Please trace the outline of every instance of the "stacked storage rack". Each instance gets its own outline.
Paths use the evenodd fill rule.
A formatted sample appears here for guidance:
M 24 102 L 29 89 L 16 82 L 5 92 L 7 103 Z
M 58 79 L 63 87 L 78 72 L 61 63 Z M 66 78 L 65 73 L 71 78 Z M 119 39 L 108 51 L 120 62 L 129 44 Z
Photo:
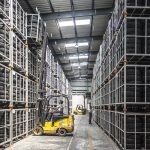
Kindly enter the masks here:
M 26 44 L 27 43 L 26 34 L 26 14 L 19 4 L 16 0 L 1 0 L 0 5 L 0 14 L 1 12 L 0 19 L 0 57 L 0 109 L 1 107 L 0 114 L 0 147 L 4 148 L 8 145 L 22 138 L 27 135 L 29 131 L 28 128 L 29 124 L 28 123 L 28 112 L 29 114 L 28 107 L 28 48 Z
M 61 92 L 61 88 L 60 77 L 61 71 L 60 73 L 61 67 L 58 62 L 55 62 L 54 75 L 54 85 L 55 93 L 58 94 Z
M 30 134 L 35 125 L 35 121 L 36 103 L 38 95 L 39 67 L 41 59 L 41 54 L 43 41 L 43 37 L 45 29 L 45 25 L 41 18 L 39 13 L 35 14 L 28 14 L 24 11 L 20 5 L 17 0 L 1 0 L 0 3 L 0 66 L 0 149 L 4 149 L 8 146 Z M 54 94 L 54 58 L 48 46 L 47 47 L 47 53 L 46 57 L 47 69 L 47 78 L 46 82 L 47 95 Z M 60 81 L 62 81 L 62 75 L 60 75 Z M 58 91 L 62 92 L 62 88 Z
M 29 133 L 33 130 L 35 123 L 36 106 L 36 102 L 38 97 L 38 90 L 39 74 L 40 70 L 39 69 L 39 65 L 41 61 L 41 54 L 43 41 L 43 37 L 45 29 L 45 25 L 41 18 L 39 13 L 35 14 L 27 14 L 26 19 L 27 20 L 26 27 L 26 32 L 28 51 L 28 105 L 26 106 L 28 109 L 28 114 L 27 118 L 28 124 L 27 129 Z M 46 61 L 50 58 L 48 56 Z M 49 68 L 48 64 L 47 66 L 47 70 Z M 49 78 L 49 76 L 46 77 Z M 49 50 L 48 48 L 47 51 Z M 48 83 L 47 84 L 48 86 Z
M 66 79 L 65 75 L 61 67 L 58 62 L 55 62 L 54 77 L 54 93 L 57 94 L 63 94 L 68 95 L 69 99 L 69 104 L 71 104 L 72 97 L 72 93 L 71 86 L 68 80 L 69 79 Z M 59 100 L 61 98 L 57 98 L 59 102 Z M 63 104 L 67 106 L 67 102 L 66 104 Z M 73 111 L 68 110 L 71 112 Z
M 16 0 L 2 0 L 0 3 L 0 36 L 0 80 L 0 124 L 0 148 L 4 148 L 8 146 L 31 133 L 34 126 L 35 116 L 35 106 L 37 98 L 37 94 L 38 76 L 37 72 L 38 58 L 38 52 L 34 50 L 37 49 L 37 45 L 40 47 L 41 43 L 37 44 L 37 36 L 36 39 L 27 36 L 29 26 L 27 31 L 27 23 L 29 23 L 27 14 L 24 11 Z
M 115 8 L 103 38 L 103 42 L 100 49 L 94 69 L 92 96 L 94 101 L 93 100 L 93 104 L 95 109 L 95 120 L 100 127 L 117 143 L 120 149 L 127 150 L 136 150 L 141 149 L 150 150 L 150 82 L 150 51 L 149 47 L 150 43 L 150 31 L 149 27 L 150 21 L 150 1 L 146 0 L 115 0 Z
M 68 82 L 67 87 L 67 94 L 69 97 L 69 112 L 72 113 L 72 89 L 71 85 L 67 79 L 67 84 Z

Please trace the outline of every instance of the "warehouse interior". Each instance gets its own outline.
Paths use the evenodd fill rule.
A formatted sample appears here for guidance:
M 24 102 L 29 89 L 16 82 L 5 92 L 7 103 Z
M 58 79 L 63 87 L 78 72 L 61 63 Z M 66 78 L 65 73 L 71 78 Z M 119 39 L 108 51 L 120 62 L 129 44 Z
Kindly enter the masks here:
M 150 0 L 0 0 L 0 150 L 35 150 L 85 150 L 150 150 L 150 45 Z M 86 110 L 86 114 L 82 114 L 81 107 Z M 89 124 L 90 113 L 91 115 L 92 124 Z M 77 109 L 81 108 L 79 114 Z M 52 135 L 47 134 L 45 133 L 52 133 Z

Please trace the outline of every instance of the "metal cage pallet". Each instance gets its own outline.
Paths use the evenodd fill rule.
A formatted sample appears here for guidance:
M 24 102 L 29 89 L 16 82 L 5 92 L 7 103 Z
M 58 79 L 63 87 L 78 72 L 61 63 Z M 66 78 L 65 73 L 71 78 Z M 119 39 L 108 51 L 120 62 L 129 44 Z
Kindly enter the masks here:
M 0 60 L 1 58 L 0 62 L 5 62 L 6 63 L 7 61 L 7 64 L 10 60 L 9 45 L 9 31 L 10 29 L 5 22 L 1 19 L 0 20 Z
M 9 87 L 10 83 L 10 69 L 5 66 L 1 64 L 0 65 L 0 102 L 2 103 L 3 102 L 10 101 L 10 85 Z
M 38 83 L 29 79 L 28 80 L 28 106 L 32 105 L 33 103 L 35 106 L 37 99 L 37 93 Z
M 5 21 L 7 19 L 8 21 L 9 17 L 9 12 L 10 8 L 8 7 L 10 7 L 9 2 L 9 0 L 1 0 L 0 3 L 0 13 L 2 16 L 3 18 L 4 16 Z
M 21 138 L 23 138 L 28 135 L 31 131 L 33 129 L 34 125 L 35 109 L 33 108 L 29 108 L 31 109 L 6 109 L 0 110 L 0 120 L 1 118 L 0 127 L 0 148 L 4 148 L 8 146 L 8 145 L 13 143 L 17 141 Z
M 28 77 L 31 78 L 31 79 L 36 81 L 38 76 L 37 70 L 38 68 L 37 69 L 38 65 L 38 58 L 37 54 L 35 54 L 29 50 L 28 51 Z
M 45 26 L 43 21 L 40 16 L 39 12 L 36 14 L 27 14 L 27 37 L 29 41 L 30 39 L 30 42 L 35 42 L 40 44 L 38 45 L 41 45 L 43 33 L 44 27 L 45 29 L 44 25 Z
M 150 127 L 149 129 L 150 121 L 150 115 L 148 112 L 147 114 L 141 113 L 123 113 L 114 111 L 102 110 L 96 110 L 97 117 L 97 124 L 114 140 L 118 145 L 121 149 L 125 149 L 130 150 L 128 149 L 136 150 L 145 149 L 145 150 L 150 148 L 150 142 L 149 144 L 150 136 Z

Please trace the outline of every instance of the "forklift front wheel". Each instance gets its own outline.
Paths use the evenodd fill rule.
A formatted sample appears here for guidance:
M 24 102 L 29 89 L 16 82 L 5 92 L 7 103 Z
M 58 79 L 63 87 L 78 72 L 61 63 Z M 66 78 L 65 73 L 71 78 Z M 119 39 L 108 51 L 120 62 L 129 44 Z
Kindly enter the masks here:
M 33 131 L 34 135 L 39 136 L 41 136 L 43 134 L 43 130 L 42 127 L 38 126 L 34 128 Z
M 58 130 L 58 135 L 61 136 L 66 136 L 67 132 L 65 129 L 61 128 Z

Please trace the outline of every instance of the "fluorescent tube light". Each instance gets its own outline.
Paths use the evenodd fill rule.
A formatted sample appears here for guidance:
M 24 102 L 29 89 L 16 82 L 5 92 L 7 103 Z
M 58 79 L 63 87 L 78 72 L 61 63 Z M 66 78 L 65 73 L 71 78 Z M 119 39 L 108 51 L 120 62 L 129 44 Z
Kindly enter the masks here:
M 90 19 L 86 19 L 82 20 L 78 20 L 74 21 L 76 22 L 76 25 L 89 25 L 90 23 Z
M 74 25 L 73 21 L 60 21 L 59 24 L 60 28 L 61 27 L 74 26 Z
M 83 62 L 79 64 L 81 65 L 79 66 L 85 66 L 89 63 L 85 62 Z
M 78 43 L 78 45 L 79 47 L 84 46 L 88 46 L 88 42 L 84 42 L 82 43 Z
M 84 42 L 82 43 L 73 43 L 65 44 L 65 47 L 77 47 L 88 46 L 88 42 Z
M 77 26 L 85 25 L 89 25 L 90 23 L 90 19 L 86 19 L 82 20 L 76 20 L 75 23 Z M 74 26 L 74 22 L 72 21 L 59 21 L 59 26 L 61 27 Z
M 80 59 L 84 58 L 88 58 L 88 55 L 79 55 L 79 58 L 82 58 Z
M 75 47 L 76 43 L 68 43 L 70 44 L 65 44 L 65 47 Z
M 78 56 L 70 56 L 69 59 L 78 59 Z
M 76 67 L 79 66 L 79 63 L 75 63 L 71 64 L 72 67 Z

